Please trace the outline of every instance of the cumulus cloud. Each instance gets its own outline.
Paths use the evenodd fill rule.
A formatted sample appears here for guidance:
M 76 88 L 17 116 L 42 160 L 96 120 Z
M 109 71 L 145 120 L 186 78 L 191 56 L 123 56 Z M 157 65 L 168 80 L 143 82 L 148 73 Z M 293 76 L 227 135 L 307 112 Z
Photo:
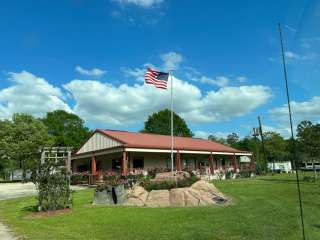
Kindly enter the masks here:
M 158 5 L 164 1 L 162 0 L 113 0 L 119 3 L 121 5 L 133 5 L 144 8 L 149 8 Z
M 106 75 L 106 71 L 98 68 L 88 69 L 83 68 L 80 66 L 76 66 L 75 70 L 79 73 L 86 76 L 94 77 L 98 78 L 104 75 L 105 73 Z
M 163 54 L 160 56 L 163 62 L 163 66 L 165 71 L 176 70 L 178 69 L 180 64 L 183 60 L 183 58 L 181 54 L 174 52 L 169 52 L 164 54 Z
M 187 79 L 195 82 L 199 82 L 204 84 L 213 85 L 219 87 L 224 87 L 237 83 L 243 83 L 247 81 L 248 80 L 246 76 L 242 75 L 236 75 L 230 74 L 224 75 L 220 75 L 213 77 L 209 77 L 203 74 L 195 68 L 188 66 L 189 67 L 184 67 L 184 74 Z
M 320 122 L 320 96 L 315 96 L 307 101 L 300 102 L 292 101 L 291 102 L 292 115 L 293 115 L 294 132 L 296 132 L 296 127 L 300 122 L 304 120 L 308 120 L 316 122 Z M 290 137 L 291 135 L 290 131 L 289 120 L 288 109 L 287 104 L 282 105 L 284 106 L 274 108 L 269 110 L 269 114 L 272 120 L 275 122 L 275 126 L 267 126 L 271 131 L 275 131 L 279 133 L 285 137 Z
M 0 118 L 10 118 L 13 113 L 18 112 L 22 112 L 32 114 L 36 116 L 43 116 L 46 112 L 61 109 L 78 114 L 89 124 L 93 126 L 127 126 L 138 123 L 142 123 L 150 113 L 155 112 L 170 106 L 170 89 L 166 90 L 161 90 L 149 85 L 142 83 L 138 83 L 134 85 L 122 84 L 118 86 L 100 81 L 96 80 L 83 80 L 75 79 L 63 85 L 64 92 L 61 88 L 52 85 L 45 80 L 25 71 L 18 73 L 9 73 L 9 77 L 12 83 L 9 87 L 0 90 Z M 198 87 L 190 83 L 177 78 L 173 77 L 174 95 L 174 110 L 190 123 L 204 123 L 224 121 L 234 117 L 242 116 L 252 111 L 266 102 L 271 97 L 271 91 L 268 87 L 260 86 L 223 87 L 215 91 L 202 92 Z M 64 100 L 65 95 L 69 95 L 74 101 L 74 106 L 70 107 Z
M 133 86 L 123 84 L 118 87 L 98 81 L 88 80 L 74 80 L 63 86 L 75 99 L 76 104 L 73 110 L 82 117 L 88 121 L 96 124 L 111 125 L 128 125 L 141 122 L 151 113 L 170 106 L 170 90 L 160 90 L 150 86 L 137 84 Z M 248 113 L 266 102 L 271 97 L 271 91 L 268 87 L 258 86 L 226 87 L 217 91 L 213 91 L 203 94 L 199 88 L 189 83 L 173 77 L 174 93 L 174 110 L 189 122 L 197 123 L 210 122 L 216 122 L 247 114 Z
M 293 116 L 293 118 L 297 124 L 301 121 L 306 120 L 319 121 L 320 119 L 320 96 L 314 96 L 314 97 L 309 100 L 310 101 L 305 101 L 301 102 L 291 101 L 291 105 Z M 281 122 L 287 122 L 288 120 L 288 111 L 287 104 L 283 105 L 283 106 L 271 109 L 269 112 L 270 116 L 274 119 Z
M 147 63 L 143 64 L 143 67 L 139 68 L 140 67 L 132 68 L 122 67 L 121 69 L 125 76 L 128 77 L 132 77 L 138 81 L 140 82 L 144 81 L 144 76 L 147 68 L 149 67 L 162 71 L 178 70 L 180 64 L 183 60 L 183 56 L 181 54 L 174 52 L 171 51 L 160 55 L 160 59 L 162 60 L 162 63 L 160 67 L 155 66 L 151 63 Z
M 231 80 L 227 77 L 223 76 L 218 76 L 214 78 L 210 78 L 206 76 L 201 76 L 199 80 L 202 83 L 210 84 L 215 85 L 219 87 L 224 87 L 228 85 L 230 81 Z
M 67 111 L 71 111 L 70 107 L 63 101 L 63 94 L 59 88 L 55 87 L 42 78 L 40 78 L 26 71 L 23 71 L 19 73 L 9 72 L 9 79 L 12 83 L 12 86 L 0 90 L 0 118 L 10 118 L 13 113 L 27 113 L 32 114 L 36 116 L 41 116 L 47 112 L 52 111 L 58 109 L 63 109 Z
M 128 77 L 132 77 L 138 81 L 142 82 L 144 81 L 144 77 L 146 70 L 146 68 L 123 68 L 121 69 L 125 76 Z
M 236 79 L 237 80 L 241 83 L 243 83 L 247 81 L 248 80 L 246 76 L 237 76 Z

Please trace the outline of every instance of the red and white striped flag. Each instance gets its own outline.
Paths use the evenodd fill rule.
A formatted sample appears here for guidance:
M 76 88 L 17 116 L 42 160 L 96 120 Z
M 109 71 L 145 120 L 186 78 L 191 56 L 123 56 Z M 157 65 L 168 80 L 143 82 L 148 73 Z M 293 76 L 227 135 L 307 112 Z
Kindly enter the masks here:
M 147 84 L 151 84 L 155 85 L 155 87 L 163 89 L 167 89 L 167 84 L 169 76 L 169 73 L 162 72 L 154 70 L 150 68 L 148 68 L 146 73 L 145 76 L 145 81 Z

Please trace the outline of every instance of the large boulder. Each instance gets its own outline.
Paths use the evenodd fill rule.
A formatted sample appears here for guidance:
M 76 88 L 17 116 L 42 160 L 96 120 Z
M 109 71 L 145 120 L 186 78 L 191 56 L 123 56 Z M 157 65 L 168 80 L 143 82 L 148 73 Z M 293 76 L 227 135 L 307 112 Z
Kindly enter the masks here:
M 127 196 L 127 200 L 125 203 L 125 205 L 132 206 L 144 206 L 149 194 L 143 187 L 139 186 L 135 186 L 130 190 L 128 190 Z
M 192 184 L 190 188 L 196 190 L 205 192 L 218 196 L 223 196 L 223 195 L 214 185 L 203 180 L 200 180 Z
M 177 207 L 184 207 L 185 205 L 185 192 L 187 188 L 174 188 L 176 189 L 171 189 L 170 192 L 169 201 L 170 199 L 170 206 Z
M 149 194 L 145 205 L 148 207 L 169 207 L 170 205 L 169 195 L 169 191 L 167 190 L 152 190 Z
M 112 193 L 110 189 L 104 189 L 100 191 L 96 191 L 95 190 L 93 203 L 94 205 L 99 204 L 114 205 L 114 201 L 112 197 Z
M 199 202 L 200 202 L 198 194 L 192 193 L 194 192 L 189 190 L 191 189 L 189 187 L 184 193 L 185 197 L 185 201 L 184 205 L 187 207 L 192 207 L 199 206 Z

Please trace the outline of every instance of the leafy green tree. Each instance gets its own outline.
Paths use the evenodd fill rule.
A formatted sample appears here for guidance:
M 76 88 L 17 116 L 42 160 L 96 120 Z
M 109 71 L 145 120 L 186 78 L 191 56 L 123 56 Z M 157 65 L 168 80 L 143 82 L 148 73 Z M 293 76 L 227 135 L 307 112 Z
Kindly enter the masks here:
M 233 147 L 237 147 L 236 146 L 239 140 L 239 136 L 235 133 L 230 134 L 228 135 L 226 140 L 229 145 Z
M 57 110 L 52 112 L 48 112 L 45 118 L 42 119 L 43 123 L 47 126 L 49 134 L 54 137 L 55 146 L 59 146 L 72 147 L 76 149 L 88 138 L 91 133 L 88 128 L 84 127 L 84 121 L 78 116 L 72 113 L 67 112 L 62 110 Z
M 226 139 L 225 139 L 222 137 L 218 137 L 213 135 L 209 135 L 208 138 L 208 140 L 220 143 L 226 145 L 227 143 Z
M 287 145 L 287 141 L 278 133 L 269 131 L 264 133 L 265 148 L 268 162 L 283 161 L 289 160 L 288 159 L 289 155 Z
M 305 160 L 309 160 L 314 162 L 314 161 L 319 159 L 320 153 L 320 124 L 313 124 L 309 121 L 302 121 L 297 127 L 297 135 L 298 147 L 299 151 Z
M 0 120 L 0 172 L 6 173 L 4 172 L 7 171 L 11 172 L 14 170 L 15 166 L 14 162 L 11 158 L 7 153 L 9 152 L 10 148 L 10 144 L 7 143 L 12 142 L 12 135 L 10 134 L 12 131 L 12 123 L 8 120 Z
M 149 116 L 147 120 L 144 125 L 144 129 L 140 132 L 150 133 L 154 133 L 166 135 L 171 135 L 171 111 L 168 109 L 164 109 Z M 180 136 L 191 137 L 194 135 L 188 127 L 186 123 L 178 114 L 174 113 L 173 114 L 173 122 L 174 120 L 173 129 L 173 134 L 176 136 Z
M 2 159 L 6 159 L 8 165 L 10 169 L 19 168 L 23 170 L 23 176 L 25 178 L 26 170 L 30 169 L 31 170 L 36 167 L 39 156 L 39 148 L 45 146 L 49 146 L 53 143 L 52 139 L 49 135 L 46 126 L 42 122 L 42 121 L 35 118 L 30 115 L 24 114 L 14 114 L 12 120 L 13 121 L 6 121 L 1 123 L 1 128 L 5 131 L 1 133 L 1 139 L 0 143 L 1 155 Z

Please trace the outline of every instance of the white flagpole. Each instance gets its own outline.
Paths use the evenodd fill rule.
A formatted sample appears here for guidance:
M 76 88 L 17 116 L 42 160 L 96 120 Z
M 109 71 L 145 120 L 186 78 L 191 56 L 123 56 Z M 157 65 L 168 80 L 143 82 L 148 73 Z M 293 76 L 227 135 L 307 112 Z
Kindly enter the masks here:
M 169 71 L 170 78 L 171 84 L 171 166 L 172 176 L 174 173 L 174 167 L 173 150 L 173 142 L 174 144 L 173 137 L 173 84 L 172 71 Z

